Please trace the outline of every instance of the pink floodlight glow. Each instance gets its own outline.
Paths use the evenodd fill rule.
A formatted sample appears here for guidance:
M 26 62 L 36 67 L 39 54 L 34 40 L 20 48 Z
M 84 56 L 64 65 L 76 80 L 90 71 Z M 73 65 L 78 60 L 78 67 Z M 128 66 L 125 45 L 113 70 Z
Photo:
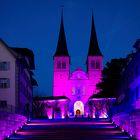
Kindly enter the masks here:
M 108 118 L 108 116 L 106 112 L 102 112 L 100 116 L 98 117 L 101 118 Z
M 52 110 L 53 112 L 52 108 L 49 108 L 47 111 L 47 113 L 48 119 L 52 119 Z
M 67 101 L 67 99 L 59 99 L 59 102 L 63 102 Z
M 66 116 L 62 115 L 62 119 L 66 118 L 64 117 Z
M 70 104 L 68 112 L 70 111 L 74 115 L 76 114 L 76 110 L 78 109 L 81 111 L 81 115 L 87 116 L 86 115 L 87 110 L 86 103 L 87 103 L 90 96 L 98 93 L 98 90 L 96 88 L 96 84 L 100 82 L 101 80 L 101 74 L 102 68 L 97 70 L 93 69 L 92 71 L 91 68 L 88 72 L 84 72 L 81 68 L 77 68 L 74 72 L 70 73 L 70 68 L 69 66 L 70 58 L 65 56 L 66 57 L 61 56 L 59 57 L 55 57 L 54 60 L 54 71 L 53 90 L 53 96 L 65 96 L 69 98 L 70 100 Z M 63 68 L 62 70 L 57 68 L 57 62 L 60 61 L 65 61 L 66 63 L 66 67 L 65 71 Z M 94 59 L 98 59 L 99 62 L 102 63 L 102 58 L 97 56 L 98 57 L 94 57 Z M 75 102 L 78 102 L 76 101 L 81 101 L 81 105 L 78 107 L 76 104 L 74 107 Z M 90 61 L 93 59 L 93 57 L 92 57 L 87 60 Z M 65 99 L 60 99 L 60 101 L 65 101 Z

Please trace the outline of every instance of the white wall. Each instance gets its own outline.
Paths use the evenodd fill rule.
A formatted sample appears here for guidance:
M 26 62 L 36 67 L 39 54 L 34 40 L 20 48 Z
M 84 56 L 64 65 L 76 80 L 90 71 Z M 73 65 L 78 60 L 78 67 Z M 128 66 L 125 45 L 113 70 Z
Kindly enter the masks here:
M 7 104 L 15 106 L 15 64 L 16 60 L 13 55 L 9 52 L 9 49 L 8 51 L 5 45 L 4 47 L 4 45 L 1 41 L 0 44 L 0 61 L 6 61 L 10 62 L 10 70 L 6 71 L 0 71 L 0 78 L 9 78 L 10 80 L 10 88 L 5 88 L 1 89 L 0 87 L 0 100 L 6 100 L 7 102 Z

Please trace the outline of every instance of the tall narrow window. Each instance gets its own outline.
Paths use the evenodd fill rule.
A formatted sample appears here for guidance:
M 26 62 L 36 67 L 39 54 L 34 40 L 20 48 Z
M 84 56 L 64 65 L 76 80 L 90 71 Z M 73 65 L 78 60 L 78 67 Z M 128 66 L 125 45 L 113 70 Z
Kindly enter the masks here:
M 80 92 L 80 88 L 78 88 L 77 93 L 79 96 Z
M 138 75 L 140 75 L 140 64 L 138 64 Z
M 98 61 L 96 61 L 96 69 L 100 69 L 100 62 Z
M 95 61 L 93 59 L 91 62 L 91 69 L 95 69 Z
M 76 94 L 75 93 L 75 89 L 76 88 L 72 87 L 72 95 Z
M 66 69 L 66 62 L 62 62 L 62 69 Z
M 10 86 L 10 80 L 7 78 L 0 78 L 0 88 L 9 88 Z
M 139 74 L 139 68 L 137 64 L 136 69 L 136 78 Z
M 138 100 L 140 97 L 139 90 L 139 86 L 137 86 L 136 89 L 136 99 Z
M 57 63 L 57 68 L 60 69 L 61 67 L 61 62 L 59 60 Z
M 83 95 L 87 94 L 86 93 L 86 87 L 84 85 L 83 90 Z
M 6 71 L 10 69 L 10 62 L 8 62 L 2 61 L 4 62 L 0 62 L 0 71 Z

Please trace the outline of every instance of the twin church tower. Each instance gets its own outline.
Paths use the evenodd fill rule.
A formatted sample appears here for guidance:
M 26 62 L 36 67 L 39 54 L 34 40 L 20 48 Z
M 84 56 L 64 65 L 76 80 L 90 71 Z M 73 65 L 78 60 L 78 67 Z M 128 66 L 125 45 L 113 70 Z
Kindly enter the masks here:
M 101 80 L 102 74 L 101 76 L 102 70 L 102 61 L 103 57 L 99 47 L 98 44 L 95 28 L 94 19 L 92 15 L 92 20 L 91 31 L 89 47 L 86 63 L 87 67 L 87 71 L 86 72 L 79 68 L 77 68 L 74 72 L 70 73 L 70 56 L 68 51 L 66 38 L 65 34 L 63 18 L 63 13 L 61 16 L 61 21 L 59 35 L 56 51 L 54 55 L 54 66 L 53 85 L 53 96 L 65 96 L 69 98 L 71 102 L 70 103 L 70 109 L 73 113 L 73 109 L 75 111 L 74 114 L 76 113 L 77 107 L 78 106 L 80 106 L 80 110 L 83 115 L 85 114 L 86 104 L 87 103 L 90 96 L 99 92 L 96 88 L 96 84 L 100 82 Z

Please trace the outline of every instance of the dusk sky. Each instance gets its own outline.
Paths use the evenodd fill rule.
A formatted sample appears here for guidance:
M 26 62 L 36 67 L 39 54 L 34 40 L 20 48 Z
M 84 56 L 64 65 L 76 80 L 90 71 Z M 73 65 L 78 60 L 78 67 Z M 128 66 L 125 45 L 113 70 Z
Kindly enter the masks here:
M 69 53 L 71 57 L 71 72 L 75 70 L 78 66 L 85 70 L 86 66 L 85 63 L 89 45 L 91 27 L 92 9 L 94 13 L 94 18 L 99 46 L 104 56 L 104 64 L 112 58 L 117 58 L 124 57 L 133 50 L 132 47 L 135 42 L 140 36 L 140 0 L 0 0 L 0 36 L 9 46 L 14 47 L 25 47 L 33 50 L 35 57 L 35 63 L 36 67 L 35 74 L 35 78 L 38 83 L 38 90 L 41 96 L 48 96 L 52 95 L 53 71 L 53 57 L 57 44 L 59 31 L 60 27 L 61 11 L 61 6 L 64 5 L 64 25 Z

